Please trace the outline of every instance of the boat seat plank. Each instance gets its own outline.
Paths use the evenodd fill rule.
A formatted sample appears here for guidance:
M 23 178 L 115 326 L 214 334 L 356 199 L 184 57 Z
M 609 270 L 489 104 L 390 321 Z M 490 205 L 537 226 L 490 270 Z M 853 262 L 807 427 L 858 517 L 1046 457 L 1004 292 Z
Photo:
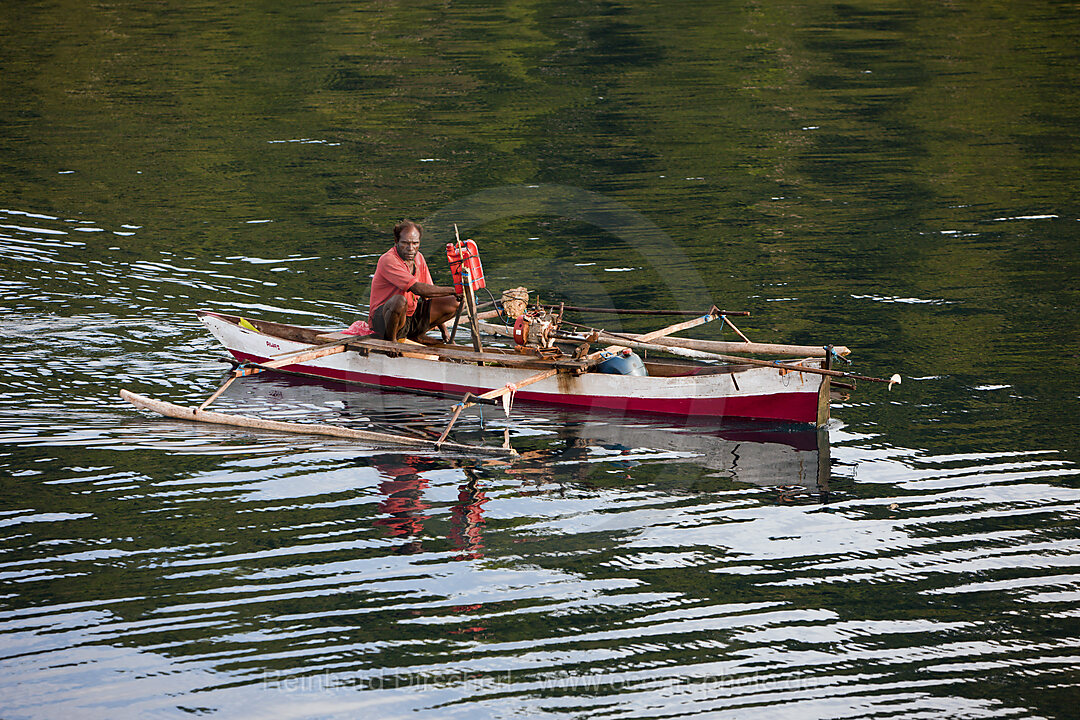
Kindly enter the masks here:
M 421 353 L 447 360 L 454 360 L 471 363 L 482 363 L 528 369 L 546 369 L 553 368 L 569 371 L 577 371 L 584 368 L 583 362 L 569 359 L 546 360 L 533 355 L 520 354 L 512 351 L 500 352 L 487 351 L 479 352 L 469 349 L 439 345 L 422 345 L 389 341 L 366 336 L 353 336 L 356 340 L 345 345 L 347 349 L 372 351 L 388 354 Z M 316 339 L 320 342 L 331 342 L 349 337 L 343 333 L 328 333 L 319 335 Z

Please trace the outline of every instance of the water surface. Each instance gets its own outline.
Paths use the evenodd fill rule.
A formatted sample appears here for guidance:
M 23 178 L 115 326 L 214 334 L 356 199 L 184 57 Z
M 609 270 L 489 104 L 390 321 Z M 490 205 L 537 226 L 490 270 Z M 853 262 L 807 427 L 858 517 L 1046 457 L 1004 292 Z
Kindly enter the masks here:
M 4 717 L 491 717 L 1071 717 L 1078 687 L 1078 285 L 1078 20 L 1065 5 L 917 6 L 901 3 L 564 3 L 353 5 L 321 4 L 10 4 L 0 11 L 0 291 L 6 364 L 0 384 L 0 711 Z M 425 251 L 438 280 L 448 278 L 439 247 L 459 230 L 479 242 L 492 291 L 524 284 L 548 300 L 589 306 L 750 309 L 740 326 L 755 340 L 851 346 L 855 372 L 906 377 L 894 390 L 865 384 L 835 406 L 829 432 L 570 413 L 520 405 L 509 420 L 487 408 L 460 421 L 457 440 L 497 443 L 506 427 L 523 458 L 511 463 L 183 423 L 139 413 L 116 397 L 120 387 L 187 405 L 202 401 L 224 380 L 228 364 L 190 310 L 204 308 L 334 329 L 365 315 L 368 277 L 395 221 L 407 215 L 426 223 Z M 279 419 L 425 433 L 447 421 L 447 402 L 258 375 L 235 382 L 217 406 Z M 590 316 L 609 330 L 647 330 L 664 321 Z M 712 324 L 700 336 L 731 339 Z

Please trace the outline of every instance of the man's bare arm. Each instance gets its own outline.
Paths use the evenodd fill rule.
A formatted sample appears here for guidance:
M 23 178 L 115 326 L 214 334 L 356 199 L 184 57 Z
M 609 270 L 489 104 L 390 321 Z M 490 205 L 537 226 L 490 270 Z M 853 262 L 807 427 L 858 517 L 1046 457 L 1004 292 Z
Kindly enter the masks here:
M 459 296 L 454 287 L 439 286 L 417 281 L 408 290 L 423 298 L 431 298 L 449 296 Z

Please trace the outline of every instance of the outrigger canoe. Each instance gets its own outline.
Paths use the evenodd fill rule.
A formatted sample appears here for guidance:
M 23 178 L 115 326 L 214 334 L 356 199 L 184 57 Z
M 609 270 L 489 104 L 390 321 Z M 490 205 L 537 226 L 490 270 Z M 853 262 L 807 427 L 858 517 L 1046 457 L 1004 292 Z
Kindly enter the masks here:
M 646 358 L 646 376 L 600 373 L 594 364 L 564 356 L 556 360 L 507 348 L 486 347 L 480 353 L 455 345 L 418 346 L 363 337 L 350 338 L 340 333 L 207 311 L 197 311 L 198 317 L 237 361 L 297 375 L 393 389 L 438 393 L 456 396 L 494 394 L 509 387 L 518 400 L 580 409 L 712 419 L 735 418 L 824 426 L 829 419 L 830 353 L 824 348 L 804 348 L 819 355 L 781 361 L 759 361 L 737 358 L 728 363 L 695 362 L 678 358 Z M 317 349 L 335 344 L 337 351 L 320 357 Z M 538 371 L 551 371 L 551 375 L 537 381 Z M 300 360 L 289 364 L 290 354 Z

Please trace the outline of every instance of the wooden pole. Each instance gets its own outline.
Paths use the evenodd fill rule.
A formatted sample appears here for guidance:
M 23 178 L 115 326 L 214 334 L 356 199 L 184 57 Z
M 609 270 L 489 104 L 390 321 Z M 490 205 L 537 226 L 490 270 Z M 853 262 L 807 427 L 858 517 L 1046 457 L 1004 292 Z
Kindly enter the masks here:
M 673 333 L 708 323 L 719 317 L 717 308 L 714 306 L 708 313 L 697 318 L 665 327 L 639 336 L 638 345 L 644 348 L 651 340 L 660 338 Z M 602 350 L 591 353 L 584 358 L 586 367 L 597 364 L 612 353 L 620 351 L 627 346 L 624 340 L 616 340 L 622 344 L 610 346 Z
M 248 367 L 237 368 L 227 380 L 216 391 L 194 410 L 194 412 L 201 412 L 222 394 L 236 378 L 286 366 L 343 352 L 347 343 L 352 342 L 354 338 L 336 341 L 305 350 L 295 351 L 279 355 L 256 368 Z
M 701 316 L 700 311 L 672 310 L 625 309 L 583 307 L 566 305 L 562 308 L 567 311 L 603 314 L 647 315 L 658 316 Z M 741 316 L 750 316 L 750 311 L 720 311 L 720 315 Z M 545 305 L 544 309 L 553 310 L 559 306 Z
M 456 343 L 455 338 L 460 321 L 461 316 L 466 302 L 463 296 L 462 299 L 458 304 L 458 308 L 455 317 L 450 336 L 450 343 Z
M 824 427 L 828 424 L 831 408 L 831 377 L 824 377 L 818 390 L 818 400 L 816 416 L 816 425 L 820 428 Z M 827 354 L 822 364 L 823 369 L 831 369 L 831 354 Z M 831 350 L 830 346 L 827 350 Z
M 481 394 L 477 398 L 483 400 L 493 400 L 502 396 L 510 392 L 515 392 L 521 388 L 554 376 L 560 371 L 558 369 L 552 368 L 515 383 Z
M 470 282 L 468 272 L 463 267 L 463 279 L 466 283 L 465 288 L 469 311 L 470 327 L 472 333 L 473 347 L 476 352 L 483 352 L 480 336 L 479 322 L 477 318 L 475 299 L 474 292 Z
M 830 377 L 844 378 L 894 384 L 900 382 L 894 378 L 885 379 L 855 374 L 847 372 L 788 364 L 780 361 L 766 360 L 715 353 L 698 352 L 701 358 L 740 364 L 747 364 L 760 367 L 773 367 L 785 371 L 822 375 Z M 627 347 L 647 350 L 660 351 L 667 350 L 664 346 L 649 342 L 635 341 L 628 341 L 601 331 L 598 338 L 609 340 L 613 339 L 623 343 Z
M 560 370 L 553 368 L 529 377 L 521 381 L 504 386 L 484 393 L 475 397 L 475 400 L 470 400 L 470 395 L 466 394 L 462 401 L 456 405 L 453 415 L 440 437 L 439 443 L 446 437 L 460 415 L 461 411 L 478 403 L 477 401 L 492 401 L 509 393 L 515 392 L 519 389 L 551 377 L 557 374 Z
M 643 335 L 638 339 L 643 342 L 648 342 L 654 339 L 661 338 L 679 331 L 705 324 L 714 320 L 720 316 L 720 311 L 714 306 L 708 313 L 694 319 L 662 328 Z
M 194 411 L 199 412 L 203 410 L 221 395 L 232 382 L 240 376 L 240 375 L 234 373 L 209 397 Z
M 295 423 L 276 421 L 240 415 L 226 414 L 209 411 L 197 412 L 193 409 L 139 395 L 122 389 L 120 396 L 137 407 L 153 411 L 167 417 L 226 425 L 293 433 L 331 436 L 365 441 L 377 444 L 392 444 L 426 448 L 436 450 L 449 450 L 470 454 L 477 454 L 507 457 L 517 455 L 516 451 L 502 447 L 465 445 L 456 443 L 438 443 L 434 440 L 355 429 L 331 425 Z
M 475 352 L 483 352 L 480 337 L 480 333 L 477 316 L 477 311 L 475 298 L 467 263 L 462 261 L 460 270 L 465 298 L 468 305 L 469 316 L 472 333 L 473 344 Z M 457 226 L 455 222 L 454 226 L 456 243 L 460 253 L 462 246 Z
M 299 351 L 281 356 L 275 356 L 275 358 L 259 364 L 261 369 L 275 369 L 344 352 L 348 343 L 356 341 L 356 336 L 324 345 L 314 347 L 305 351 Z
M 732 328 L 737 335 L 746 343 L 749 343 L 750 341 L 747 336 L 742 333 L 725 314 L 723 317 L 725 323 Z
M 456 313 L 450 340 L 453 343 L 460 320 L 461 315 L 464 307 L 467 302 L 464 293 Z M 454 225 L 456 242 L 460 253 L 460 239 L 456 223 Z M 467 269 L 462 262 L 462 268 L 463 292 L 464 290 Z
M 678 354 L 677 350 L 681 349 L 723 353 L 740 352 L 755 354 L 782 355 L 796 357 L 825 357 L 825 346 L 812 346 L 701 340 L 695 339 L 671 337 L 655 338 L 652 342 L 665 346 L 662 351 Z M 502 326 L 489 323 L 481 323 L 481 329 L 490 334 L 512 337 L 512 333 Z M 615 336 L 617 340 L 638 340 L 641 336 L 633 333 L 619 334 L 608 333 Z M 834 351 L 837 355 L 844 356 L 850 354 L 850 350 L 844 346 L 834 346 Z M 579 343 L 585 341 L 585 336 L 568 338 Z M 689 357 L 699 357 L 695 355 L 685 355 Z
M 469 396 L 467 393 L 465 397 L 461 402 L 457 404 L 450 420 L 436 441 L 436 445 L 437 447 L 443 443 L 448 435 L 451 429 L 456 422 L 462 411 L 465 407 L 465 404 L 468 400 Z
M 308 348 L 279 354 L 271 356 L 264 365 L 281 361 L 289 361 L 275 366 L 277 367 L 344 351 L 347 344 L 356 341 L 360 336 L 352 335 L 344 338 L 340 338 Z
M 742 343 L 669 337 L 653 340 L 658 344 L 670 347 L 722 353 L 731 352 L 744 352 L 750 354 L 771 354 L 798 357 L 826 357 L 825 346 L 813 346 L 778 344 L 762 343 Z M 848 347 L 842 346 L 834 346 L 833 351 L 840 356 L 845 356 L 851 353 Z M 640 335 L 627 332 L 626 337 L 640 340 Z

